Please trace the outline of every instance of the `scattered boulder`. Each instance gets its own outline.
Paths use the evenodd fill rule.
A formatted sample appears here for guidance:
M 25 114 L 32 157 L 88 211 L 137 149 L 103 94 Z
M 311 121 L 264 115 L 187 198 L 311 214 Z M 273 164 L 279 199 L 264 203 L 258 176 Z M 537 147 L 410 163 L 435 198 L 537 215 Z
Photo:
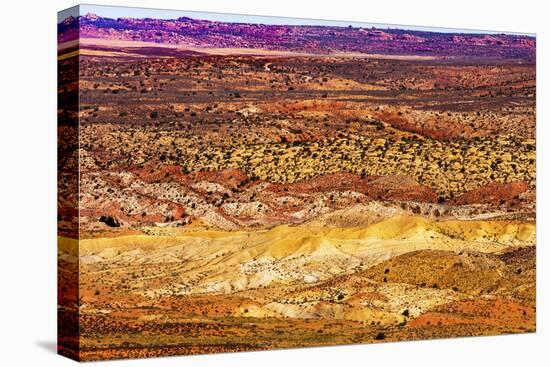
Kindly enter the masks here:
M 120 221 L 117 219 L 113 217 L 109 216 L 101 216 L 99 220 L 101 222 L 106 224 L 107 226 L 112 227 L 120 227 L 121 225 Z

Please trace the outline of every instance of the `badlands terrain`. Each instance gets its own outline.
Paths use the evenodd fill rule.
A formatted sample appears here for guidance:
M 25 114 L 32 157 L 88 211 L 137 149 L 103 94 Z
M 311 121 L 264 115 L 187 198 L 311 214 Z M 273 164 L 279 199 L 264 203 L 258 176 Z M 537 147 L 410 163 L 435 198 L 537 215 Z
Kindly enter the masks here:
M 60 352 L 84 360 L 220 352 L 527 332 L 535 332 L 535 190 L 535 88 L 534 39 L 526 36 L 450 34 L 316 27 L 306 43 L 301 27 L 276 28 L 182 19 L 168 23 L 132 19 L 112 20 L 89 15 L 61 23 L 59 62 L 59 286 Z M 266 36 L 274 31 L 291 33 L 299 41 L 289 44 Z M 75 44 L 74 22 L 80 19 L 80 39 Z

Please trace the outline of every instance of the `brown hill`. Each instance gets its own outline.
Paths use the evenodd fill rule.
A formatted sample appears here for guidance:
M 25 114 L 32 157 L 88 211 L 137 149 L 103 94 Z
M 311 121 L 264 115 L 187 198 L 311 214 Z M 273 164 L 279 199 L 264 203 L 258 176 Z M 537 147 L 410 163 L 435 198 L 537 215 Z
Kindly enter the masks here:
M 467 192 L 454 200 L 453 203 L 458 205 L 477 204 L 497 204 L 507 202 L 518 198 L 523 193 L 529 190 L 529 185 L 525 182 L 498 183 L 494 182 Z

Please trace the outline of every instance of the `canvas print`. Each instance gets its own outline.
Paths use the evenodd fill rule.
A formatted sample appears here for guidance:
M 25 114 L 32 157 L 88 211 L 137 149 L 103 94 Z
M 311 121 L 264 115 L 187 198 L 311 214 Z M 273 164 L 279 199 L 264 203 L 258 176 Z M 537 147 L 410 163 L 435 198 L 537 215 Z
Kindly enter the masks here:
M 531 332 L 536 330 L 535 221 L 536 36 L 509 32 L 481 31 L 118 7 L 82 5 L 58 13 L 58 205 L 59 353 L 80 361 L 432 339 Z

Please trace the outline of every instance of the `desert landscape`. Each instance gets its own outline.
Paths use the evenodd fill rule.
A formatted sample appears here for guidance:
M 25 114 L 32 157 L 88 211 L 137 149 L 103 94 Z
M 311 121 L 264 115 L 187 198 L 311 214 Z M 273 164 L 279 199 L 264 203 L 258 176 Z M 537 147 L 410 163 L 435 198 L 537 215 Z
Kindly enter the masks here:
M 59 353 L 81 360 L 129 358 L 534 332 L 536 328 L 536 263 L 535 38 L 527 35 L 454 33 L 354 27 L 248 24 L 211 21 L 183 17 L 171 20 L 122 18 L 115 19 L 86 14 L 59 22 L 59 163 L 59 243 Z

